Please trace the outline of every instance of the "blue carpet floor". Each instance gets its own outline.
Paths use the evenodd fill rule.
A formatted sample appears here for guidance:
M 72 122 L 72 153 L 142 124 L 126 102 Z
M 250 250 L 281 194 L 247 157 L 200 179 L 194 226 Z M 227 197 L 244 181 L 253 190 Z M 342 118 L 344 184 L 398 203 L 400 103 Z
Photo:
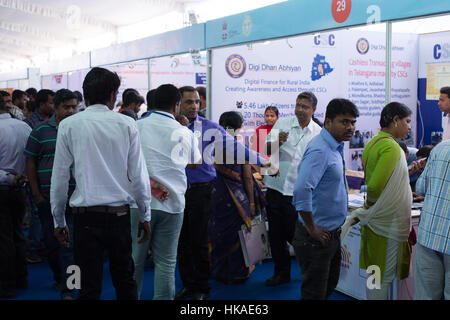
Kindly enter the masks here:
M 273 268 L 273 264 L 270 260 L 257 265 L 249 280 L 243 284 L 233 285 L 227 285 L 211 280 L 211 300 L 296 300 L 300 299 L 300 286 L 301 282 L 300 269 L 295 259 L 293 257 L 291 271 L 291 282 L 275 287 L 269 287 L 265 286 L 265 280 L 272 276 Z M 60 300 L 59 293 L 52 288 L 53 280 L 51 271 L 46 261 L 41 263 L 28 265 L 29 278 L 29 288 L 25 290 L 19 290 L 17 300 Z M 108 262 L 104 264 L 103 283 L 103 287 L 101 299 L 106 300 L 112 300 L 116 299 L 115 290 L 112 284 L 110 275 Z M 145 270 L 143 290 L 141 294 L 141 300 L 151 300 L 153 296 L 153 269 L 148 265 Z M 355 299 L 336 291 L 331 295 L 330 300 L 353 300 Z M 177 269 L 176 276 L 176 290 L 181 289 L 182 285 Z

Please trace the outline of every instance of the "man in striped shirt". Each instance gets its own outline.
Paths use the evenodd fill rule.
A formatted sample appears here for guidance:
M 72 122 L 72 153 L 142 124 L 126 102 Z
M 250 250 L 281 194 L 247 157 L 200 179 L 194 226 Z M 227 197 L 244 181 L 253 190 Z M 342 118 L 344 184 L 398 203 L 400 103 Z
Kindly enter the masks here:
M 418 232 L 418 239 L 416 248 L 414 277 L 415 281 L 415 293 L 414 298 L 420 300 L 439 300 L 444 298 L 450 301 L 450 181 L 450 141 L 444 141 L 433 148 L 424 171 L 418 180 L 416 186 L 416 193 L 426 197 L 421 215 Z
M 69 290 L 66 285 L 67 276 L 66 269 L 69 265 L 73 264 L 73 253 L 71 248 L 62 247 L 54 235 L 54 230 L 53 219 L 50 207 L 50 185 L 55 152 L 58 127 L 59 123 L 65 118 L 74 114 L 77 110 L 77 100 L 75 94 L 69 90 L 65 89 L 61 89 L 56 94 L 54 98 L 55 106 L 55 113 L 48 120 L 43 122 L 32 131 L 29 138 L 25 149 L 26 161 L 26 171 L 29 178 L 32 193 L 34 201 L 38 208 L 38 213 L 42 227 L 45 245 L 48 251 L 48 262 L 52 270 L 56 287 L 61 290 L 61 295 L 63 299 L 69 299 L 74 298 L 74 294 L 73 290 Z M 75 182 L 72 176 L 69 185 L 69 195 L 74 191 Z M 66 217 L 66 221 L 72 221 L 72 213 L 67 205 Z

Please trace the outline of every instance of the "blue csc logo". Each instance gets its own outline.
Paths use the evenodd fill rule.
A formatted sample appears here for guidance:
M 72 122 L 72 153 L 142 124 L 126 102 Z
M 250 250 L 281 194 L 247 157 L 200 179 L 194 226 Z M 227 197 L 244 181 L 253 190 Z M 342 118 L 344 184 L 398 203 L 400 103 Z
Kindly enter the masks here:
M 322 44 L 323 45 L 335 46 L 335 36 L 332 34 L 328 35 L 328 37 L 324 36 L 322 39 L 320 34 L 315 36 L 314 37 L 314 44 L 318 46 Z
M 443 58 L 445 59 L 450 58 L 450 43 L 445 43 L 443 44 L 436 44 L 433 49 L 433 55 L 436 60 Z

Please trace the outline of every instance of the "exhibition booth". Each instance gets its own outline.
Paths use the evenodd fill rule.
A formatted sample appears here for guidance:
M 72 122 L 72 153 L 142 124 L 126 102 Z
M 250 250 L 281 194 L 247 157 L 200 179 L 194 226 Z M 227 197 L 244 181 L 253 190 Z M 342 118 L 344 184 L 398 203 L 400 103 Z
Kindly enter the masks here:
M 450 20 L 450 2 L 441 0 L 417 1 L 404 0 L 392 1 L 384 0 L 376 1 L 325 0 L 320 1 L 289 1 L 170 32 L 98 50 L 41 68 L 41 80 L 39 88 L 57 90 L 61 88 L 82 91 L 82 82 L 89 69 L 96 66 L 102 66 L 116 72 L 121 78 L 118 101 L 126 88 L 135 88 L 145 97 L 147 91 L 165 83 L 171 83 L 178 87 L 186 85 L 207 87 L 207 117 L 216 122 L 224 111 L 240 111 L 244 119 L 243 136 L 251 136 L 257 126 L 264 124 L 264 111 L 267 106 L 277 106 L 281 118 L 293 115 L 297 95 L 303 91 L 311 91 L 319 98 L 315 117 L 323 122 L 327 103 L 337 97 L 351 99 L 361 111 L 356 126 L 355 139 L 345 144 L 347 170 L 362 171 L 361 154 L 366 142 L 378 132 L 380 112 L 386 103 L 396 101 L 406 104 L 413 111 L 411 131 L 405 141 L 408 146 L 418 147 L 439 142 L 442 135 L 442 114 L 437 105 L 440 87 L 450 84 L 450 30 L 441 24 L 422 32 L 420 28 L 428 20 L 439 19 Z M 365 299 L 367 272 L 359 268 L 360 226 L 356 225 L 342 244 L 341 276 L 337 289 L 358 299 Z M 395 282 L 391 290 L 390 299 L 412 299 L 414 293 L 413 268 L 412 262 L 409 279 Z M 19 78 L 10 78 L 6 75 L 0 75 L 0 87 L 25 89 L 32 83 L 23 71 Z M 417 228 L 420 211 L 419 207 L 413 213 L 413 226 Z M 352 199 L 359 200 L 356 194 Z

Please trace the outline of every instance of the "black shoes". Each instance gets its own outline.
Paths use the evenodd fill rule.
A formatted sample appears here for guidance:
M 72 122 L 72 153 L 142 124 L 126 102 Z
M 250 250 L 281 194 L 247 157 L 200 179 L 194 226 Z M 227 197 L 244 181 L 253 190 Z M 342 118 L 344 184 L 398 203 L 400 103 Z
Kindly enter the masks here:
M 192 300 L 209 300 L 210 296 L 210 294 L 209 293 L 195 292 L 191 295 Z
M 275 275 L 270 278 L 266 280 L 266 286 L 277 286 L 281 284 L 290 282 L 290 277 L 286 276 Z
M 29 285 L 29 284 L 27 279 L 23 279 L 21 280 L 17 280 L 16 283 L 16 289 L 28 289 Z
M 27 251 L 26 256 L 26 261 L 30 264 L 41 263 L 42 261 L 42 259 L 36 252 L 32 251 Z
M 184 287 L 179 291 L 179 292 L 175 294 L 174 300 L 183 300 L 187 298 L 191 297 L 192 293 L 192 291 Z
M 13 299 L 17 298 L 17 295 L 15 290 L 6 291 L 1 289 L 0 290 L 0 299 Z
M 210 294 L 197 291 L 193 291 L 184 287 L 175 295 L 174 300 L 184 300 L 188 298 L 192 299 L 193 300 L 207 300 L 210 298 Z

